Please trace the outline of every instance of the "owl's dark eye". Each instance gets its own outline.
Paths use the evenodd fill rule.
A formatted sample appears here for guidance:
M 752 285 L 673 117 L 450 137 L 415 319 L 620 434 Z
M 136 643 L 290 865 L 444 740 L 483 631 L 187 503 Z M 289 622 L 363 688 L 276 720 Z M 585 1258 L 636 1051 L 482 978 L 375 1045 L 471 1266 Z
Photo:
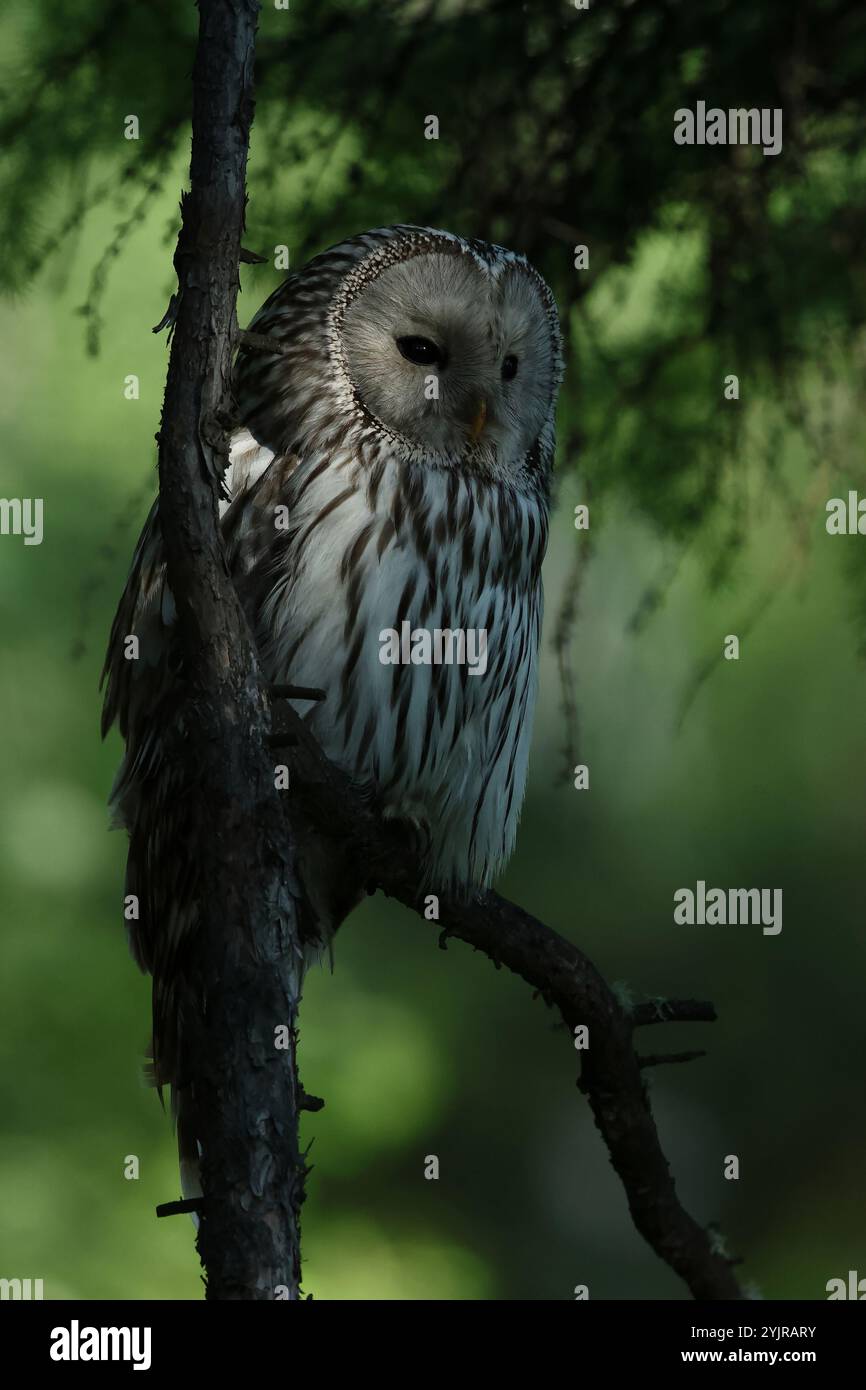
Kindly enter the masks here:
M 517 375 L 518 367 L 518 359 L 514 354 L 509 354 L 504 359 L 502 364 L 501 373 L 503 380 L 510 381 Z
M 417 365 L 444 365 L 445 358 L 442 350 L 432 340 L 419 336 L 405 336 L 395 339 L 398 349 L 404 358 Z

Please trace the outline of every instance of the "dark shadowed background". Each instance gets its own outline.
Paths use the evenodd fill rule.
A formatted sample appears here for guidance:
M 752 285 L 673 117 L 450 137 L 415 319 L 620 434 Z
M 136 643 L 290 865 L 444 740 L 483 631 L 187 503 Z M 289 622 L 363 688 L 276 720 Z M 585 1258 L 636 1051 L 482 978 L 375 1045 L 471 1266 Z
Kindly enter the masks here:
M 824 1298 L 827 1279 L 866 1269 L 862 1191 L 866 1113 L 863 1103 L 866 536 L 827 536 L 825 502 L 866 486 L 863 458 L 866 13 L 860 4 L 655 0 L 638 3 L 385 3 L 294 0 L 286 13 L 264 2 L 246 243 L 270 262 L 241 268 L 243 324 L 278 280 L 273 248 L 286 244 L 295 265 L 346 234 L 399 219 L 441 226 L 527 251 L 556 291 L 569 350 L 560 421 L 558 505 L 545 573 L 548 603 L 535 751 L 517 851 L 501 890 L 574 940 L 633 997 L 711 997 L 718 1024 L 652 1030 L 652 1051 L 709 1046 L 708 1058 L 650 1074 L 659 1131 L 687 1207 L 746 1259 L 741 1273 L 765 1298 Z M 155 486 L 155 444 L 165 371 L 165 338 L 152 335 L 173 286 L 171 259 L 188 156 L 189 77 L 196 18 L 191 3 L 10 0 L 2 21 L 0 325 L 0 496 L 44 498 L 44 543 L 0 536 L 0 706 L 2 953 L 0 984 L 0 1276 L 44 1278 L 46 1298 L 200 1298 L 202 1289 L 188 1221 L 155 1221 L 153 1206 L 178 1195 L 174 1139 L 140 1069 L 148 1028 L 148 986 L 126 954 L 121 916 L 123 837 L 108 831 L 105 804 L 120 744 L 98 742 L 98 676 L 112 611 Z M 681 1298 L 685 1290 L 633 1231 L 621 1189 L 578 1090 L 572 1041 L 522 983 L 388 902 L 371 899 L 338 935 L 334 969 L 309 978 L 301 1017 L 301 1078 L 327 1107 L 304 1121 L 313 1164 L 303 1222 L 306 1291 L 322 1298 L 567 1299 L 584 1283 L 593 1298 Z M 697 104 L 782 108 L 783 151 L 674 145 L 674 110 Z M 713 886 L 783 888 L 784 928 L 674 926 L 673 892 L 700 879 Z M 590 790 L 575 791 L 569 770 L 588 763 Z M 722 660 L 725 635 L 740 636 L 740 661 Z M 591 504 L 589 533 L 573 529 L 579 502 Z M 740 1156 L 740 1180 L 723 1178 L 728 1154 Z M 139 116 L 139 140 L 123 138 L 127 115 Z M 428 115 L 439 116 L 439 141 L 423 138 Z M 431 1154 L 440 1157 L 439 1182 L 423 1178 Z M 739 376 L 739 401 L 722 394 L 730 373 Z M 575 246 L 588 247 L 589 269 L 574 269 Z M 139 400 L 124 397 L 128 375 L 140 378 Z M 140 1159 L 140 1178 L 123 1177 L 128 1155 Z

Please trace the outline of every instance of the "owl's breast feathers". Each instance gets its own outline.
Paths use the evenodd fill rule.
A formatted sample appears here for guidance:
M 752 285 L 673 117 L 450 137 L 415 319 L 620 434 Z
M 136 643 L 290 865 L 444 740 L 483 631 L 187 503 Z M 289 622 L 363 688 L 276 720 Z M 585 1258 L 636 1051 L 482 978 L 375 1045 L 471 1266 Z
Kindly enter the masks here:
M 360 451 L 276 458 L 264 474 L 234 500 L 223 521 L 234 579 L 251 622 L 269 680 L 322 686 L 328 699 L 305 714 L 328 756 L 364 783 L 370 783 L 391 808 L 425 816 L 432 834 L 431 887 L 486 883 L 512 849 L 523 791 L 536 686 L 536 659 L 542 615 L 541 564 L 548 534 L 544 499 L 449 471 L 429 472 L 398 460 L 379 441 Z M 406 633 L 417 634 L 414 658 L 406 662 Z M 390 632 L 401 638 L 396 661 Z

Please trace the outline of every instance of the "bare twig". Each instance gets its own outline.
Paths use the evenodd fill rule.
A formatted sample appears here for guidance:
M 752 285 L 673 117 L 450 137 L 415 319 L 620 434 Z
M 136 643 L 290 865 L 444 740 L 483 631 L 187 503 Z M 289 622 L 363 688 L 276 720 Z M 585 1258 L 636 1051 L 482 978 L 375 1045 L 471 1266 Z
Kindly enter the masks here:
M 706 1050 L 692 1050 L 678 1053 L 638 1055 L 638 1061 L 641 1069 L 664 1064 L 684 1063 L 701 1058 L 707 1055 Z
M 163 1218 L 174 1215 L 191 1214 L 202 1214 L 204 1210 L 204 1203 L 202 1198 L 191 1198 L 159 1204 L 156 1208 L 156 1218 Z
M 658 999 L 636 1005 L 631 1011 L 630 1016 L 633 1026 L 646 1026 L 659 1023 L 672 1022 L 714 1022 L 717 1018 L 714 1006 L 707 1001 L 691 1000 Z

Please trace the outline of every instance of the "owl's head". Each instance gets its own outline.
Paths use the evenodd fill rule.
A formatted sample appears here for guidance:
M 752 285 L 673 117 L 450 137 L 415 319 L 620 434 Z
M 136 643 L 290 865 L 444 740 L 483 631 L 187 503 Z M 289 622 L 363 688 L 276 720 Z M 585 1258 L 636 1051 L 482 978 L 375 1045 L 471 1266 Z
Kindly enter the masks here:
M 253 328 L 283 340 L 282 356 L 241 355 L 237 385 L 242 419 L 261 443 L 302 453 L 342 443 L 363 460 L 370 448 L 428 467 L 466 470 L 483 476 L 544 486 L 553 462 L 556 397 L 562 373 L 561 340 L 556 306 L 550 290 L 524 257 L 501 247 L 425 228 L 399 225 L 359 234 L 325 252 L 288 277 L 253 319 Z
M 559 324 L 552 295 L 541 278 L 523 257 L 486 243 L 464 241 L 447 233 L 401 227 L 385 245 L 361 260 L 345 280 L 330 318 L 330 336 L 338 368 L 344 375 L 356 403 L 375 424 L 421 461 L 436 466 L 461 466 L 502 477 L 516 474 L 551 433 L 561 366 Z

